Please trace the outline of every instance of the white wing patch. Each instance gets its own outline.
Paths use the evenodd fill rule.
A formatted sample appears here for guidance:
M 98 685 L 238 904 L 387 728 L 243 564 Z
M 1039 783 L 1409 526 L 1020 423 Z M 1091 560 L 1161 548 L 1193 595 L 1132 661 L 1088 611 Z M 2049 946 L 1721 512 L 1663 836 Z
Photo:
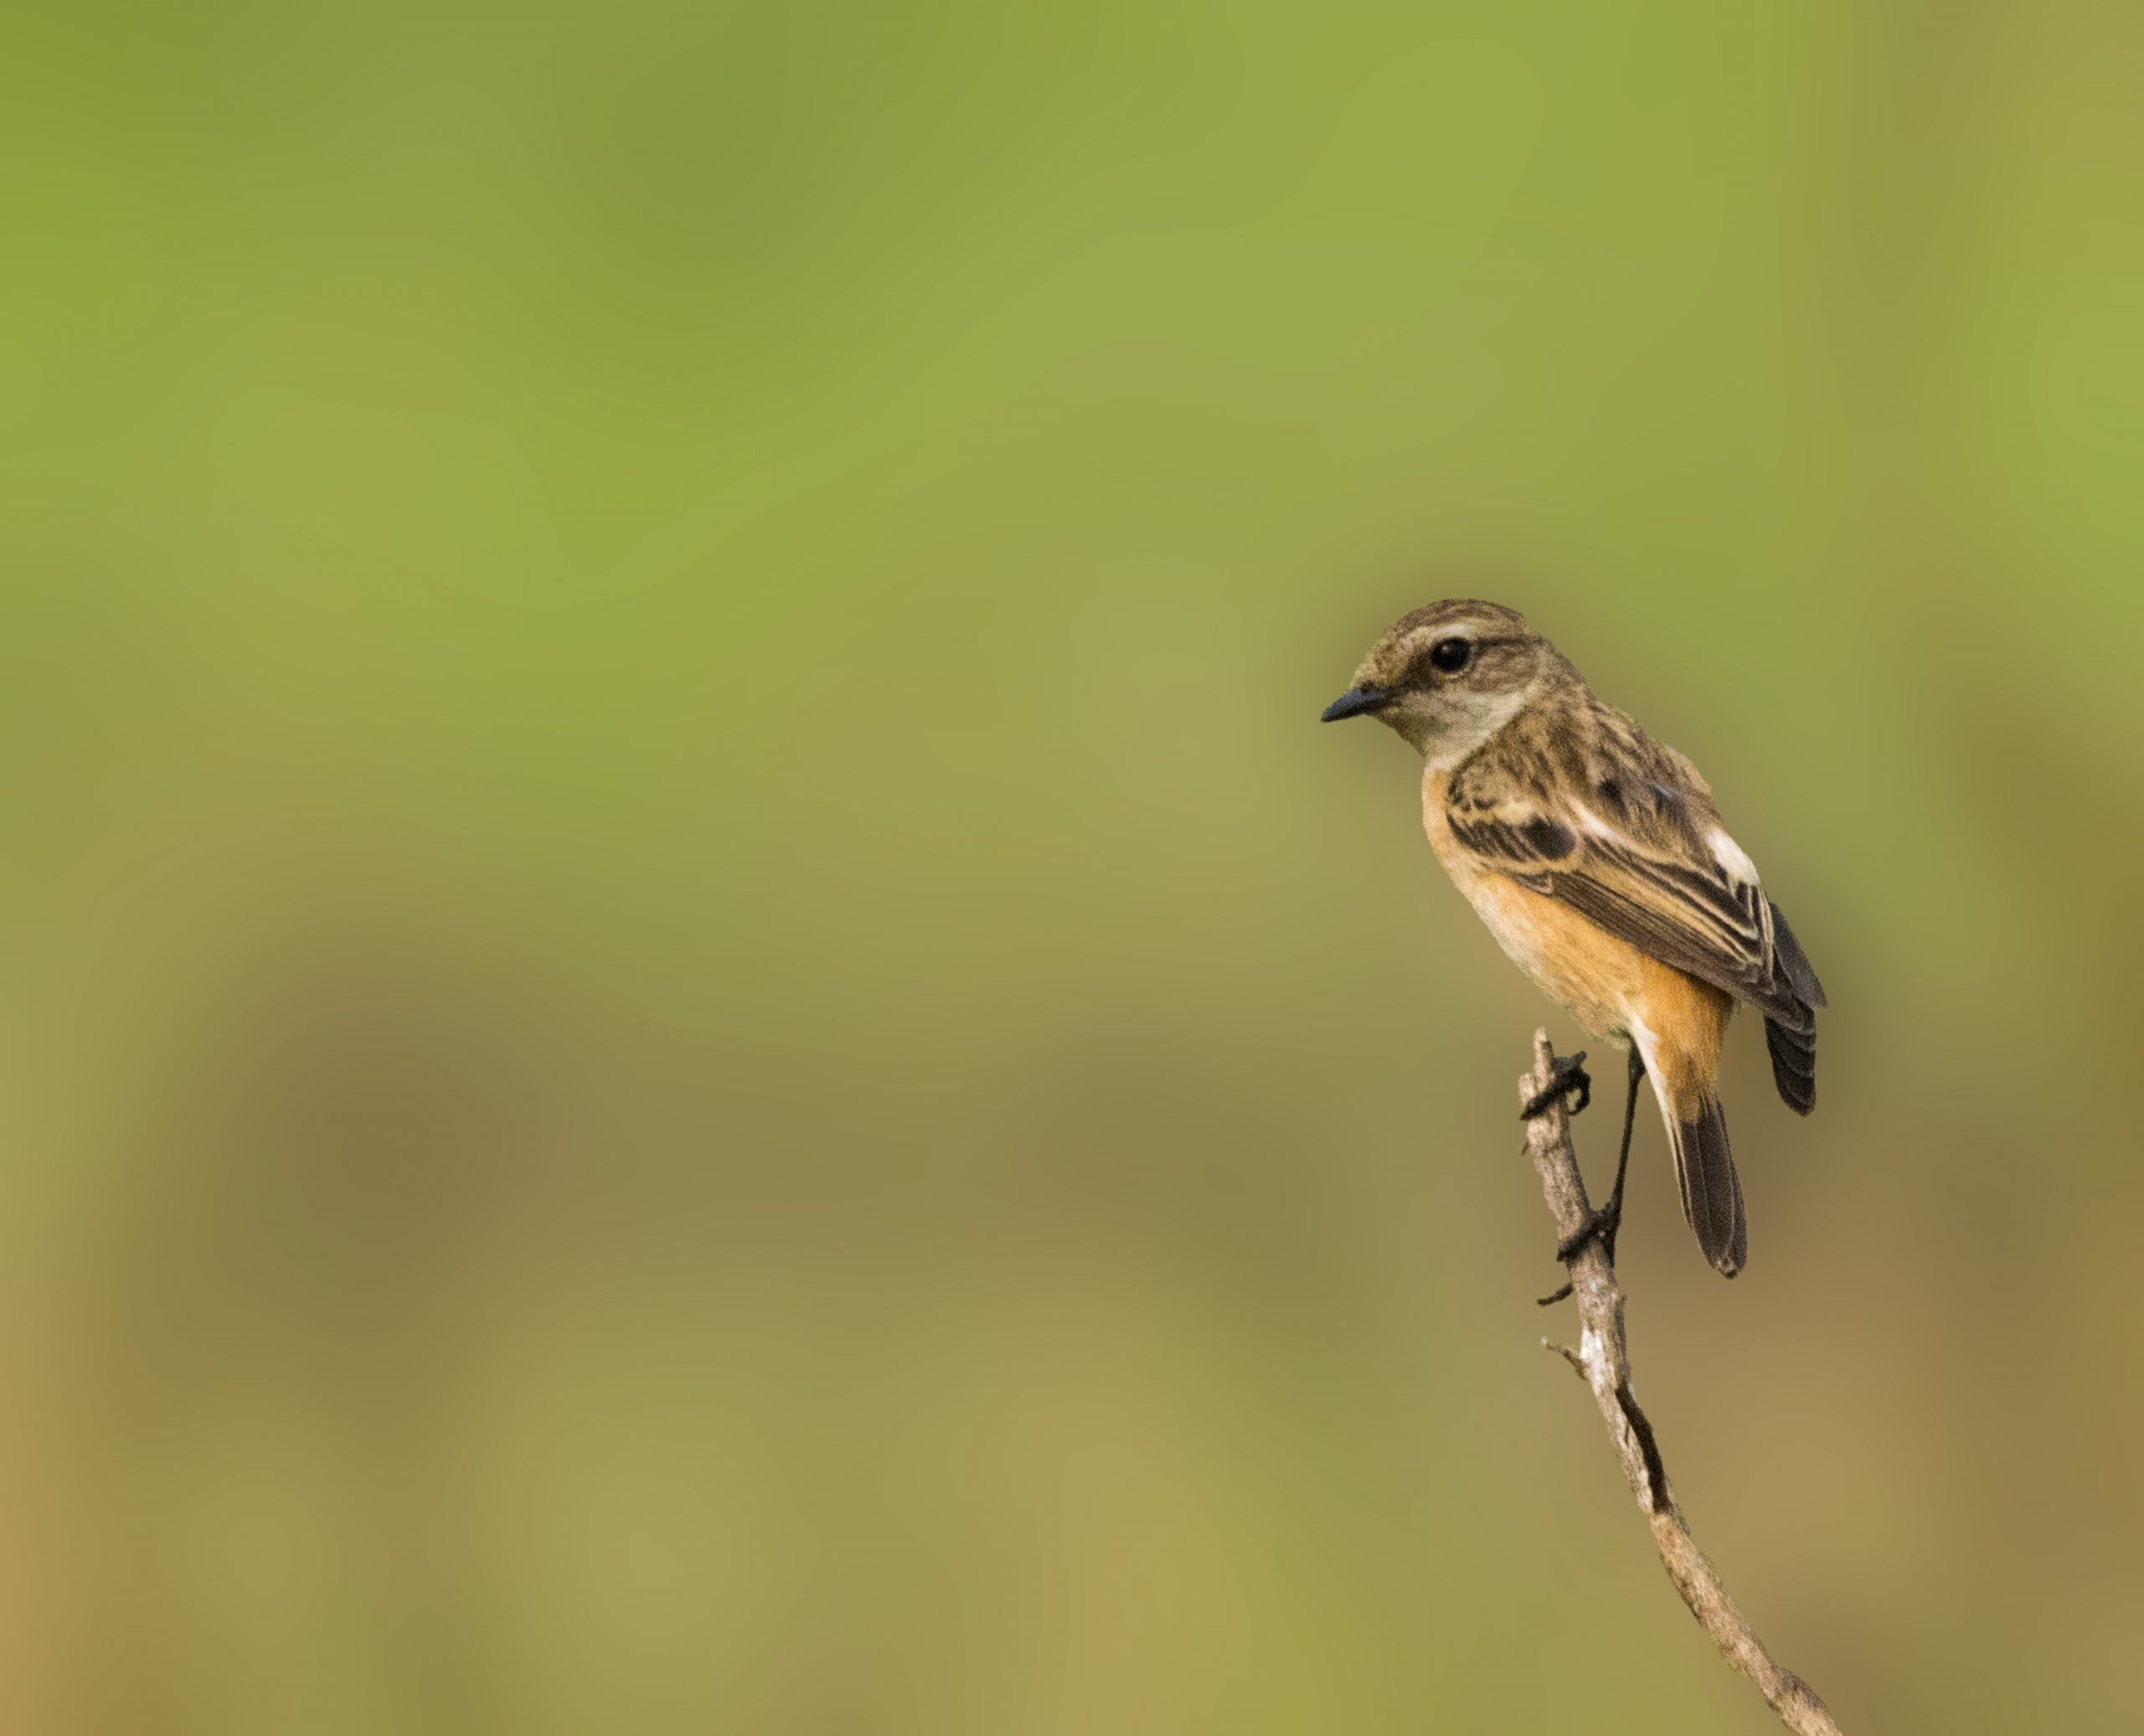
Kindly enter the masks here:
M 1752 886 L 1761 883 L 1755 863 L 1724 830 L 1715 829 L 1708 834 L 1706 840 L 1717 863 L 1732 880 Z

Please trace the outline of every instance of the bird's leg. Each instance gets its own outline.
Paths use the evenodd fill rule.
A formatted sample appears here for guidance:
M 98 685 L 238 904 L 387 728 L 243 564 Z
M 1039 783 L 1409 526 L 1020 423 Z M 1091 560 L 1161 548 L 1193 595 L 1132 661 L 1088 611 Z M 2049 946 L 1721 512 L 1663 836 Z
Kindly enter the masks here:
M 1591 1079 L 1584 1067 L 1586 1053 L 1583 1051 L 1554 1060 L 1551 1082 L 1527 1103 L 1521 1111 L 1521 1120 L 1531 1120 L 1546 1113 L 1575 1090 L 1577 1102 L 1566 1105 L 1566 1114 L 1574 1116 L 1584 1111 L 1590 1105 Z
M 1646 1074 L 1642 1058 L 1634 1046 L 1629 1053 L 1626 1107 L 1616 1177 L 1610 1195 L 1601 1208 L 1590 1214 L 1586 1225 L 1558 1244 L 1557 1258 L 1567 1261 L 1592 1241 L 1599 1239 L 1611 1265 L 1614 1262 L 1616 1238 L 1619 1230 L 1629 1154 L 1633 1132 L 1638 1088 Z
M 1616 1177 L 1609 1198 L 1599 1209 L 1590 1212 L 1585 1223 L 1577 1232 L 1559 1242 L 1555 1258 L 1567 1265 L 1588 1244 L 1598 1239 L 1611 1268 L 1615 1260 L 1616 1240 L 1619 1230 L 1629 1153 L 1633 1133 L 1637 1091 L 1646 1073 L 1642 1058 L 1634 1044 L 1629 1052 L 1626 1107 Z M 1568 1282 L 1552 1295 L 1539 1300 L 1540 1306 L 1549 1306 L 1570 1295 L 1573 1287 Z

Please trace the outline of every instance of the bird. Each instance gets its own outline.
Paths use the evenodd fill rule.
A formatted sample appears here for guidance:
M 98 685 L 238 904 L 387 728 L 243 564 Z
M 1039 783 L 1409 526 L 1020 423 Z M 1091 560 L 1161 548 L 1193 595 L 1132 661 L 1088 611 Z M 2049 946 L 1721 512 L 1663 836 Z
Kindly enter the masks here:
M 1322 721 L 1374 716 L 1422 756 L 1423 825 L 1436 857 L 1509 957 L 1591 1035 L 1627 1051 L 1627 1088 L 1616 1182 L 1605 1205 L 1556 1250 L 1565 1262 L 1597 1238 L 1613 1260 L 1639 1084 L 1649 1079 L 1667 1130 L 1683 1213 L 1710 1265 L 1730 1279 L 1748 1263 L 1747 1213 L 1719 1093 L 1722 1042 L 1736 1006 L 1749 1005 L 1763 1017 L 1775 1084 L 1786 1106 L 1806 1116 L 1815 1107 L 1815 1014 L 1827 1001 L 1814 968 L 1750 858 L 1725 828 L 1708 783 L 1688 759 L 1596 696 L 1575 667 L 1515 610 L 1478 599 L 1447 599 L 1408 612 L 1380 635 Z M 1527 1108 L 1535 1115 L 1586 1077 L 1574 1066 Z

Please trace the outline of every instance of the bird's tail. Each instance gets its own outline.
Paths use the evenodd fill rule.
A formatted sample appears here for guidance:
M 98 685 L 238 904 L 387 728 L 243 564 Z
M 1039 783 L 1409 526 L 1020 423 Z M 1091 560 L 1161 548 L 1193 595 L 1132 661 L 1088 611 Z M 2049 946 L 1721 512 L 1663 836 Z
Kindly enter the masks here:
M 1747 1231 L 1743 1196 L 1731 1154 L 1724 1112 L 1717 1097 L 1709 1093 L 1676 1105 L 1667 1116 L 1683 1208 L 1708 1260 L 1724 1275 L 1733 1278 L 1747 1262 Z

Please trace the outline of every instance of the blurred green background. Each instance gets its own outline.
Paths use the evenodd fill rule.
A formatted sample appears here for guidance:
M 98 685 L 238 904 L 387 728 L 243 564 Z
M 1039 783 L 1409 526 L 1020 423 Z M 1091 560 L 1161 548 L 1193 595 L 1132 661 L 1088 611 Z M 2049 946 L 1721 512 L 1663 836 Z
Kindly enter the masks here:
M 1831 988 L 1815 1119 L 1772 1101 L 1755 1024 L 1737 1029 L 1727 1095 L 1754 1223 L 1750 1270 L 1723 1285 L 1689 1243 L 1648 1110 L 1623 1246 L 1640 1383 L 1693 1522 L 1762 1632 L 1856 1729 L 2128 1731 L 2144 1588 L 2137 1077 L 2144 307 L 2144 23 L 2100 4 L 688 7 L 88 4 L 12 15 L 0 54 L 0 1726 L 18 1732 L 1265 1733 L 1770 1728 L 1677 1605 L 1580 1389 L 1537 1346 L 1552 1229 L 1518 1148 L 1513 1086 L 1544 1008 L 1445 883 L 1420 834 L 1412 759 L 1383 733 L 1314 722 L 1389 618 L 1453 592 L 1511 601 L 1708 775 Z M 1580 1136 L 1607 1162 L 1616 1092 Z

